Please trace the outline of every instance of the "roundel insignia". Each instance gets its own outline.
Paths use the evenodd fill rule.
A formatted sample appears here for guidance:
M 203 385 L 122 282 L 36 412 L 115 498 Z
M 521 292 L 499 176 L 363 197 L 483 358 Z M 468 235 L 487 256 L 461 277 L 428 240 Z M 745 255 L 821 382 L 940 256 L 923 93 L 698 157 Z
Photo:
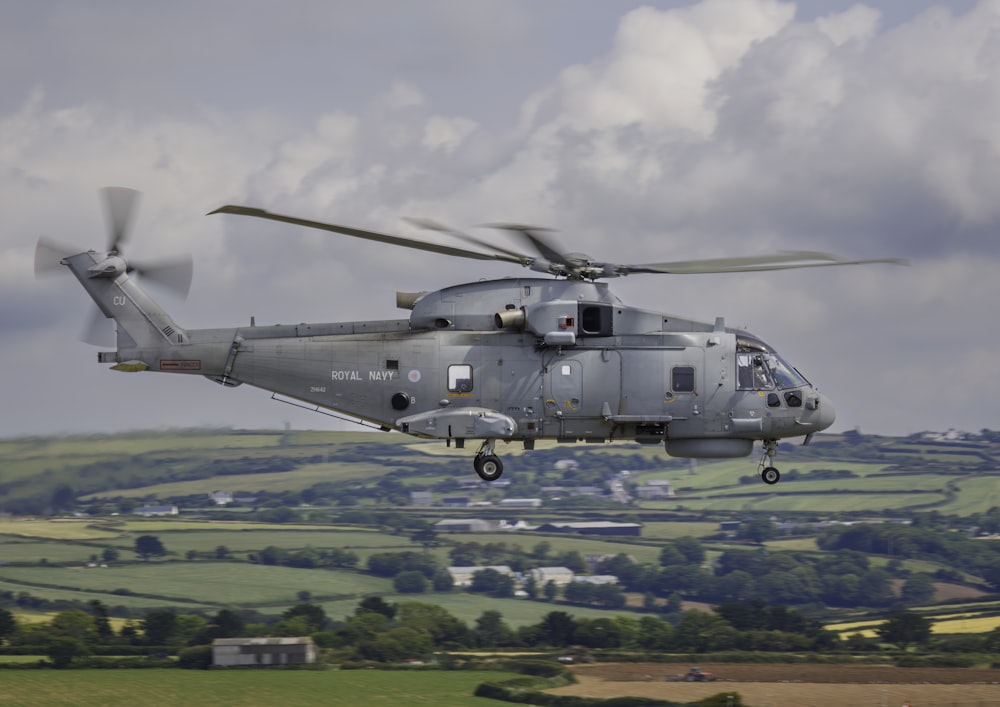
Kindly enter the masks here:
M 418 383 L 421 379 L 421 372 L 415 369 L 408 372 L 408 380 L 412 383 Z

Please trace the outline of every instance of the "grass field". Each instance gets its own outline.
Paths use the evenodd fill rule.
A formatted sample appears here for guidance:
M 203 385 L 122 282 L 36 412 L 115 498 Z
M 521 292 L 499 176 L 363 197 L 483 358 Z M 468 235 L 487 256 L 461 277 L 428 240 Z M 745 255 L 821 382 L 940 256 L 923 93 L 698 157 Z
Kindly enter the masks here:
M 50 587 L 33 586 L 39 584 L 106 594 L 102 599 L 110 604 L 121 603 L 114 590 L 125 589 L 134 594 L 164 597 L 172 601 L 186 601 L 227 607 L 256 606 L 275 603 L 285 606 L 295 603 L 298 591 L 310 591 L 315 597 L 332 596 L 355 597 L 370 593 L 388 593 L 392 588 L 391 580 L 350 572 L 297 569 L 285 567 L 223 562 L 152 562 L 147 564 L 114 566 L 108 568 L 52 567 L 7 567 L 2 570 L 7 585 L 24 583 L 23 588 L 38 596 L 45 596 Z
M 211 671 L 152 669 L 148 670 L 5 670 L 0 685 L 0 703 L 11 706 L 44 705 L 52 707 L 133 707 L 187 704 L 205 707 L 255 706 L 310 707 L 325 705 L 332 707 L 398 707 L 404 705 L 425 705 L 439 707 L 494 707 L 495 701 L 471 696 L 475 688 L 481 682 L 505 680 L 515 676 L 509 673 L 473 671 L 293 671 L 217 670 Z
M 0 518 L 0 536 L 9 535 L 38 538 L 46 538 L 58 540 L 103 540 L 113 538 L 119 535 L 120 531 L 112 526 L 104 528 L 87 521 L 71 521 Z

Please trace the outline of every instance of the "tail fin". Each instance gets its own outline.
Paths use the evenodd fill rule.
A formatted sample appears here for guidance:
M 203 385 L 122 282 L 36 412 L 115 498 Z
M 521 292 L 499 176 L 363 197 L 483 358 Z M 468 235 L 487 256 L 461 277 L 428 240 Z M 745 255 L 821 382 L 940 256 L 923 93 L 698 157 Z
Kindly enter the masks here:
M 106 317 L 114 319 L 117 325 L 119 354 L 124 351 L 137 351 L 181 345 L 190 343 L 187 332 L 176 324 L 166 312 L 150 298 L 127 273 L 126 262 L 115 253 L 105 255 L 90 251 L 64 258 L 62 262 L 71 270 Z

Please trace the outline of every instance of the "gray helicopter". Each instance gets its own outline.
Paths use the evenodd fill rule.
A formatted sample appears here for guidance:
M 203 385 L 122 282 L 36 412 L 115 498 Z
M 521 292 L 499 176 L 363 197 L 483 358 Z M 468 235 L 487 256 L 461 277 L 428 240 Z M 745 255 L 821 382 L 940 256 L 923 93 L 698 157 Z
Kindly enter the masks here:
M 273 398 L 376 427 L 465 447 L 467 440 L 480 441 L 473 468 L 488 482 L 501 476 L 504 465 L 496 453 L 497 442 L 518 442 L 533 450 L 536 440 L 602 443 L 621 440 L 663 445 L 668 456 L 698 458 L 732 458 L 750 455 L 756 440 L 762 441 L 761 480 L 773 485 L 781 476 L 773 465 L 779 439 L 802 437 L 805 444 L 835 421 L 833 403 L 770 345 L 747 331 L 727 327 L 722 317 L 709 324 L 624 304 L 599 280 L 633 274 L 729 273 L 876 263 L 904 263 L 895 259 L 847 260 L 819 252 L 629 265 L 596 261 L 585 254 L 563 252 L 542 229 L 513 224 L 496 226 L 516 235 L 530 252 L 525 254 L 422 219 L 413 225 L 447 234 L 475 246 L 474 250 L 293 217 L 244 206 L 226 205 L 210 213 L 262 218 L 449 256 L 511 263 L 545 275 L 474 282 L 428 292 L 396 293 L 397 305 L 411 313 L 403 319 L 264 326 L 186 329 L 177 324 L 136 282 L 137 274 L 187 293 L 192 271 L 190 258 L 150 264 L 129 263 L 122 253 L 139 195 L 134 190 L 113 186 L 102 190 L 110 235 L 108 250 L 79 252 L 40 239 L 35 256 L 36 273 L 68 266 L 105 316 L 117 324 L 117 350 L 98 353 L 98 361 L 122 372 L 154 371 L 203 376 L 227 388 L 245 384 L 271 391 Z

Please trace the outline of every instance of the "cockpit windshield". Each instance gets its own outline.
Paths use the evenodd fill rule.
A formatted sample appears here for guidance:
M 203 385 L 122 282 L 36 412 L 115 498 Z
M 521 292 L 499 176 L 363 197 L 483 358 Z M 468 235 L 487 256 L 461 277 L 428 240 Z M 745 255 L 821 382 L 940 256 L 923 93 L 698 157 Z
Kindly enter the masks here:
M 748 390 L 766 390 L 795 388 L 809 385 L 808 381 L 769 346 L 759 339 L 743 335 L 737 339 L 737 380 L 739 389 Z

